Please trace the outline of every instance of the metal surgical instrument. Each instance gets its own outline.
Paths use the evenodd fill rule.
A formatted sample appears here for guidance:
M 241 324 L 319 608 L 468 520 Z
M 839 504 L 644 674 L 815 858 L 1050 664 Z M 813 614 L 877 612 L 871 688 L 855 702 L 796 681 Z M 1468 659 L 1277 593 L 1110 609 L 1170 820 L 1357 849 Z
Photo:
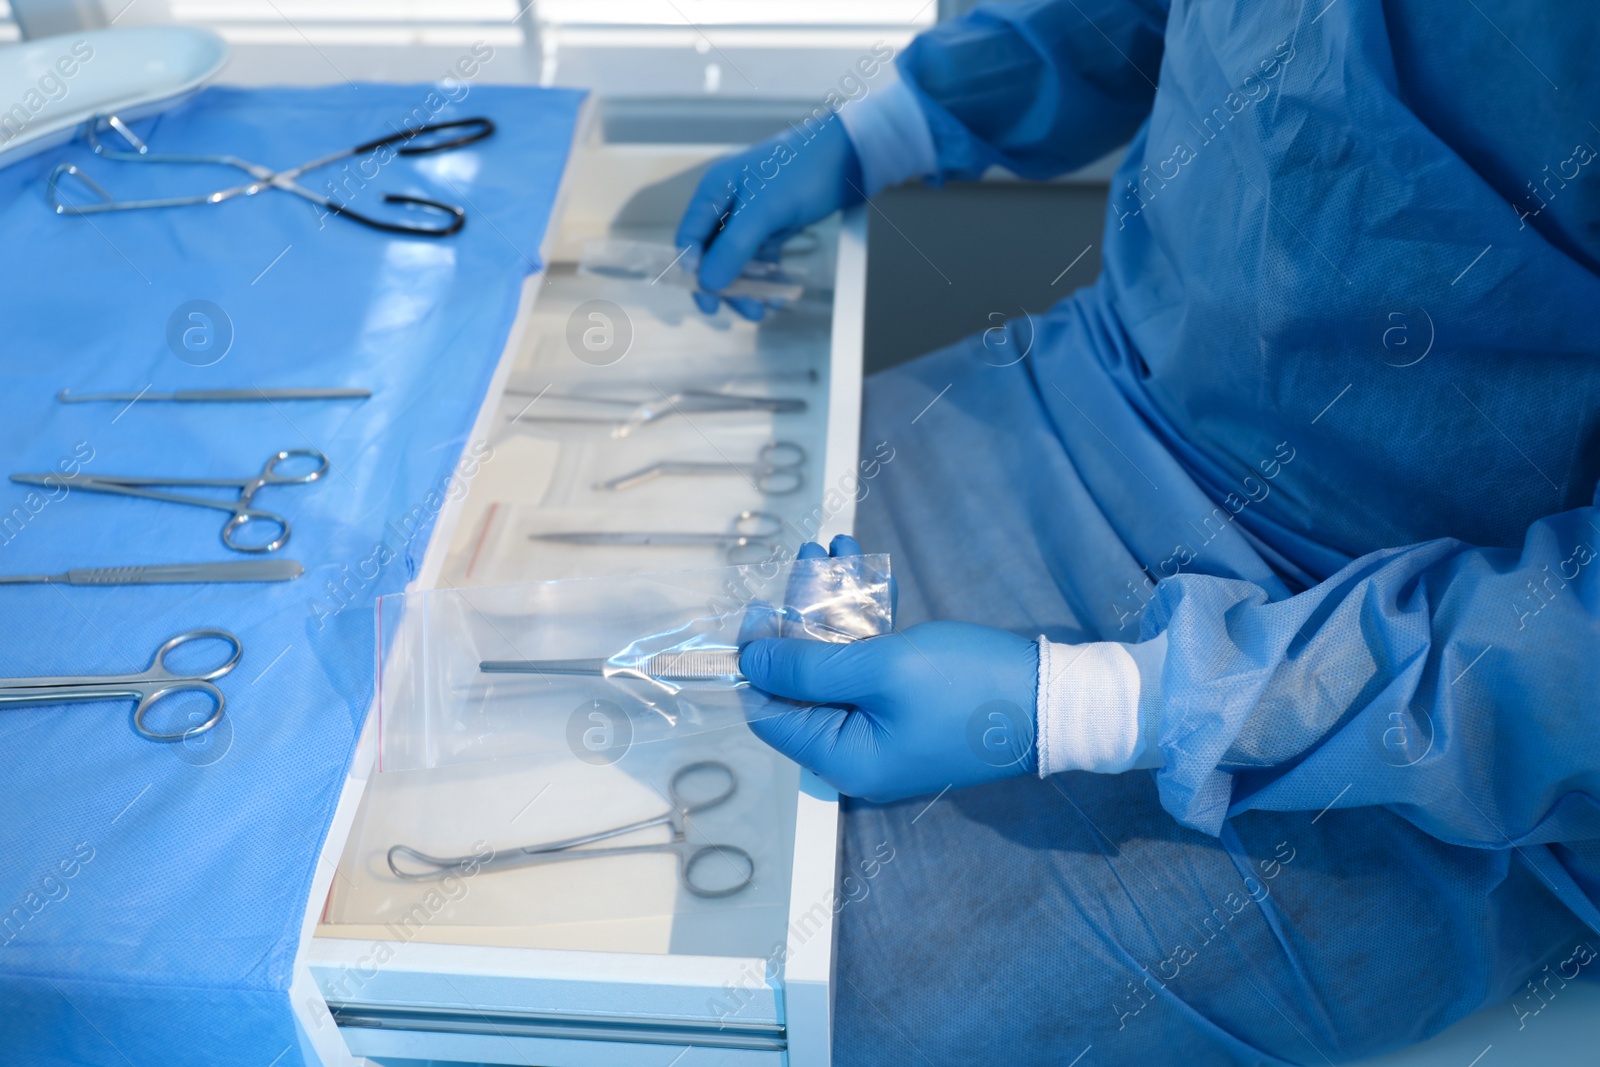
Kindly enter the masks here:
M 291 400 L 362 399 L 370 398 L 371 390 L 350 388 L 323 388 L 253 389 L 201 389 L 179 390 L 168 393 L 153 393 L 148 391 L 87 394 L 75 394 L 63 389 L 57 393 L 57 402 L 74 403 L 109 401 L 125 402 L 146 401 L 209 402 L 237 402 Z
M 138 702 L 133 715 L 134 728 L 150 741 L 179 742 L 206 732 L 216 725 L 224 713 L 225 697 L 212 682 L 232 671 L 242 655 L 242 646 L 235 635 L 220 629 L 202 629 L 180 634 L 159 646 L 147 671 L 128 675 L 98 675 L 0 679 L 0 707 L 99 701 L 120 698 L 136 698 Z M 215 708 L 207 721 L 174 734 L 150 730 L 144 723 L 149 710 L 170 695 L 185 692 L 201 692 L 211 699 Z M 166 667 L 165 658 L 179 646 L 202 639 L 220 640 L 231 646 L 231 655 L 222 665 L 200 674 L 175 673 Z
M 42 583 L 91 586 L 166 584 L 195 584 L 286 581 L 299 577 L 304 570 L 297 561 L 272 559 L 185 564 L 129 566 L 75 569 L 53 575 L 0 576 L 0 584 L 38 584 Z
M 808 402 L 801 398 L 751 396 L 694 389 L 689 389 L 647 401 L 576 394 L 537 394 L 535 402 L 543 395 L 558 400 L 607 406 L 622 406 L 632 409 L 626 416 L 547 414 L 528 415 L 526 406 L 518 415 L 507 417 L 510 422 L 522 421 L 606 424 L 619 428 L 623 435 L 632 429 L 672 415 L 759 411 L 777 414 L 802 413 L 808 409 Z
M 670 809 L 662 815 L 617 827 L 557 841 L 521 847 L 484 856 L 434 857 L 405 845 L 395 845 L 387 851 L 387 866 L 396 877 L 410 881 L 426 881 L 440 878 L 473 864 L 481 871 L 503 870 L 563 861 L 669 852 L 677 857 L 679 881 L 687 892 L 702 898 L 719 898 L 734 895 L 752 884 L 755 862 L 746 850 L 727 844 L 692 845 L 687 839 L 687 817 L 721 806 L 734 796 L 739 782 L 732 768 L 718 761 L 701 761 L 685 765 L 675 772 L 668 783 Z M 727 778 L 727 787 L 711 797 L 697 801 L 684 798 L 679 787 L 690 776 L 712 772 Z M 671 840 L 662 843 L 588 848 L 581 847 L 659 826 L 668 827 Z M 732 867 L 739 880 L 731 885 L 709 884 L 705 876 L 719 859 Z M 401 856 L 428 869 L 405 871 L 396 863 Z
M 755 461 L 750 463 L 718 462 L 661 461 L 628 474 L 597 484 L 596 488 L 606 490 L 620 490 L 632 488 L 662 476 L 686 476 L 739 474 L 749 479 L 759 491 L 771 495 L 783 495 L 795 492 L 803 485 L 802 468 L 806 458 L 804 448 L 792 442 L 776 441 L 762 445 Z
M 245 172 L 253 180 L 207 193 L 120 201 L 74 164 L 59 164 L 47 180 L 47 199 L 56 213 L 78 215 L 127 210 L 213 204 L 273 188 L 289 192 L 342 217 L 380 231 L 420 237 L 445 237 L 460 231 L 465 221 L 464 208 L 421 197 L 389 193 L 382 196 L 382 202 L 441 215 L 440 225 L 420 225 L 414 222 L 383 220 L 355 211 L 346 203 L 299 185 L 297 180 L 306 173 L 338 161 L 392 147 L 395 154 L 405 156 L 447 151 L 488 137 L 496 130 L 489 118 L 470 118 L 406 129 L 278 171 L 230 154 L 154 153 L 114 114 L 104 120 L 134 151 L 113 149 L 100 141 L 100 118 L 88 122 L 85 137 L 93 151 L 104 158 L 137 163 L 226 166 Z M 62 177 L 73 176 L 99 198 L 99 202 L 78 205 L 62 204 L 58 194 Z M 435 136 L 443 131 L 466 129 L 470 131 L 442 139 Z
M 328 458 L 315 448 L 279 451 L 268 459 L 259 475 L 242 478 L 195 479 L 101 475 L 12 474 L 11 481 L 54 488 L 126 495 L 161 501 L 218 509 L 233 513 L 222 529 L 222 541 L 234 551 L 259 553 L 275 551 L 289 540 L 291 529 L 289 521 L 280 515 L 250 507 L 255 495 L 264 487 L 308 483 L 319 479 L 329 468 Z M 257 522 L 272 524 L 280 531 L 274 539 L 264 544 L 252 545 L 238 543 L 234 536 L 240 529 Z M 161 491 L 155 486 L 236 489 L 239 497 L 233 501 Z M 288 475 L 276 473 L 279 463 L 301 457 L 314 459 L 319 465 L 308 474 Z
M 746 681 L 739 667 L 739 649 L 735 647 L 712 647 L 663 651 L 628 661 L 620 657 L 605 659 L 495 660 L 479 662 L 479 672 L 493 674 L 529 674 L 598 677 L 644 677 L 658 682 L 681 683 Z
M 528 535 L 531 540 L 580 545 L 604 545 L 625 546 L 642 545 L 675 546 L 716 545 L 725 547 L 728 561 L 734 564 L 760 562 L 771 557 L 780 548 L 776 538 L 783 527 L 783 521 L 777 516 L 768 512 L 747 510 L 739 512 L 727 533 L 663 531 L 652 532 L 638 531 L 613 532 L 609 531 L 548 532 Z

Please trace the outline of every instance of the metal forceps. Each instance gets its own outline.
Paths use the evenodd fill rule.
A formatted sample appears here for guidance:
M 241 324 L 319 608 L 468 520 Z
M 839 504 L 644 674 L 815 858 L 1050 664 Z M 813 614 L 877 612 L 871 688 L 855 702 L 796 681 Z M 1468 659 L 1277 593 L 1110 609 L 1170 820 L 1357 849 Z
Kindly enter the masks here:
M 310 483 L 320 478 L 329 468 L 328 458 L 317 449 L 282 450 L 268 459 L 259 475 L 242 478 L 197 479 L 79 474 L 69 479 L 57 474 L 12 474 L 10 480 L 21 483 L 116 494 L 217 509 L 230 512 L 231 516 L 222 529 L 222 539 L 226 546 L 239 552 L 262 553 L 275 551 L 289 541 L 291 530 L 289 520 L 275 513 L 250 507 L 256 493 L 268 486 Z M 242 544 L 235 539 L 238 531 L 252 523 L 269 523 L 277 528 L 278 535 L 265 544 Z M 239 495 L 235 501 L 161 491 L 155 486 L 236 489 Z M 278 474 L 276 469 L 280 463 L 300 457 L 312 458 L 319 464 L 315 470 L 301 475 Z
M 155 742 L 178 742 L 207 732 L 221 720 L 227 702 L 213 681 L 231 672 L 241 657 L 242 647 L 237 637 L 225 630 L 205 629 L 182 633 L 159 646 L 147 671 L 128 675 L 95 675 L 0 679 L 0 706 L 22 706 L 97 701 L 119 698 L 136 698 L 138 702 L 133 715 L 133 725 L 140 735 Z M 215 710 L 205 722 L 174 733 L 155 732 L 144 724 L 149 710 L 170 695 L 185 692 L 202 692 L 212 700 Z M 203 673 L 173 673 L 164 662 L 171 651 L 187 643 L 204 639 L 217 639 L 231 645 L 231 654 L 224 664 Z
M 633 531 L 615 532 L 605 531 L 551 532 L 530 534 L 531 540 L 580 545 L 632 546 L 636 545 L 681 546 L 711 545 L 724 547 L 729 564 L 759 563 L 769 558 L 781 547 L 776 539 L 783 527 L 783 520 L 770 512 L 745 510 L 736 515 L 727 532 Z
M 760 492 L 770 495 L 785 495 L 799 490 L 804 485 L 801 470 L 807 455 L 800 445 L 787 441 L 773 441 L 762 446 L 755 461 L 750 463 L 716 462 L 663 461 L 599 484 L 595 488 L 607 490 L 620 490 L 632 488 L 662 476 L 688 476 L 738 474 L 747 478 Z
M 748 852 L 736 846 L 724 844 L 693 845 L 687 841 L 687 819 L 692 815 L 721 806 L 734 796 L 739 782 L 731 766 L 718 761 L 699 761 L 680 767 L 668 782 L 670 809 L 661 815 L 633 823 L 557 841 L 520 847 L 482 859 L 476 856 L 434 857 L 405 845 L 391 846 L 385 859 L 394 876 L 409 881 L 426 881 L 444 877 L 461 866 L 476 863 L 482 871 L 506 870 L 555 862 L 654 853 L 673 853 L 678 859 L 678 877 L 683 888 L 695 896 L 710 899 L 732 896 L 752 884 L 755 862 Z M 681 795 L 680 786 L 686 778 L 711 771 L 727 778 L 726 788 L 707 799 L 691 800 Z M 581 847 L 659 826 L 669 827 L 671 839 L 661 843 L 587 848 Z M 742 876 L 732 885 L 713 884 L 706 877 L 709 864 L 727 862 Z M 404 871 L 396 861 L 401 856 L 427 869 Z
M 120 201 L 75 165 L 62 163 L 51 172 L 47 182 L 47 197 L 55 213 L 81 215 L 114 211 L 212 204 L 274 188 L 294 194 L 335 214 L 383 232 L 424 237 L 444 237 L 458 232 L 464 224 L 465 208 L 421 197 L 384 193 L 382 201 L 439 215 L 438 226 L 406 221 L 386 221 L 353 210 L 349 205 L 297 183 L 304 174 L 343 159 L 359 156 L 392 146 L 396 155 L 409 156 L 445 151 L 485 139 L 496 130 L 488 118 L 471 118 L 401 130 L 279 171 L 229 154 L 156 154 L 115 114 L 103 121 L 131 147 L 132 151 L 113 149 L 100 141 L 100 117 L 88 122 L 85 137 L 93 151 L 104 158 L 137 163 L 226 166 L 245 172 L 253 180 L 207 193 Z M 99 198 L 99 202 L 75 205 L 61 203 L 58 193 L 62 177 L 73 176 Z M 448 130 L 469 130 L 456 136 L 442 138 L 435 136 Z

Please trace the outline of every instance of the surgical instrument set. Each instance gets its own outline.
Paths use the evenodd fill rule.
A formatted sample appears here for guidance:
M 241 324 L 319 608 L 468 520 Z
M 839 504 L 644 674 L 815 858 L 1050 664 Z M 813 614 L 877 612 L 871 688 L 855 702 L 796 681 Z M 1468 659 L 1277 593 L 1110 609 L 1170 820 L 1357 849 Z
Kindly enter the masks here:
M 730 766 L 718 761 L 699 761 L 682 766 L 672 776 L 668 784 L 669 810 L 659 816 L 600 831 L 546 843 L 524 846 L 485 856 L 435 857 L 405 845 L 392 845 L 385 858 L 394 876 L 409 881 L 427 881 L 444 877 L 470 863 L 482 871 L 506 870 L 555 862 L 660 853 L 676 855 L 680 885 L 693 896 L 710 899 L 727 897 L 742 891 L 753 882 L 754 858 L 744 849 L 728 844 L 694 845 L 687 840 L 688 817 L 722 806 L 736 794 L 739 780 Z M 709 797 L 695 801 L 684 796 L 681 789 L 688 778 L 709 773 L 726 777 L 726 788 Z M 594 848 L 581 847 L 660 826 L 667 827 L 671 836 L 667 842 Z M 721 859 L 733 872 L 727 885 L 714 878 Z M 401 857 L 427 868 L 421 871 L 403 869 L 396 860 Z
M 691 546 L 708 545 L 725 547 L 727 560 L 733 564 L 762 562 L 775 554 L 779 547 L 776 537 L 783 528 L 783 520 L 770 512 L 746 510 L 737 514 L 726 533 L 669 531 L 594 531 L 544 532 L 528 535 L 531 540 L 578 545 L 609 546 Z
M 366 399 L 372 395 L 370 390 L 354 388 L 307 388 L 261 389 L 250 388 L 246 389 L 192 389 L 163 393 L 144 391 L 89 394 L 76 394 L 64 389 L 58 392 L 56 399 L 62 403 L 160 401 L 191 402 L 241 402 L 291 400 Z
M 264 559 L 188 564 L 148 565 L 74 569 L 55 575 L 0 576 L 0 584 L 61 584 L 79 586 L 277 582 L 295 579 L 303 573 L 303 566 L 294 560 L 280 559 Z
M 100 141 L 100 118 L 86 124 L 86 138 L 92 150 L 103 158 L 135 163 L 222 166 L 244 171 L 252 180 L 206 193 L 120 201 L 76 165 L 59 163 L 47 180 L 47 198 L 56 214 L 85 215 L 107 212 L 220 203 L 234 198 L 251 196 L 271 188 L 294 194 L 326 210 L 328 214 L 342 217 L 379 231 L 418 237 L 446 237 L 459 231 L 465 223 L 465 208 L 417 196 L 385 193 L 382 202 L 441 216 L 439 225 L 384 220 L 352 210 L 347 201 L 336 200 L 297 183 L 304 174 L 341 160 L 391 148 L 395 155 L 410 156 L 446 151 L 480 141 L 496 131 L 492 120 L 479 117 L 407 128 L 279 171 L 226 153 L 155 153 L 116 115 L 103 118 L 106 126 L 117 133 L 133 151 L 115 149 Z M 74 177 L 100 200 L 80 205 L 63 203 L 59 195 L 62 177 Z M 437 135 L 454 129 L 468 131 L 442 138 Z
M 697 476 L 739 474 L 750 481 L 759 491 L 771 495 L 785 495 L 798 491 L 803 485 L 802 469 L 807 454 L 797 443 L 776 440 L 762 446 L 755 461 L 750 463 L 722 462 L 661 461 L 627 474 L 597 484 L 594 488 L 606 490 L 623 490 L 633 488 L 663 476 Z
M 317 449 L 280 450 L 267 460 L 260 474 L 242 478 L 217 478 L 213 479 L 100 475 L 12 474 L 11 480 L 18 483 L 122 495 L 222 510 L 232 513 L 222 531 L 222 542 L 235 551 L 255 553 L 273 552 L 288 542 L 291 532 L 289 520 L 280 515 L 250 507 L 255 496 L 263 487 L 311 483 L 320 478 L 329 468 L 328 458 Z M 253 523 L 265 523 L 276 527 L 279 533 L 265 544 L 244 544 L 235 539 L 237 532 Z M 238 491 L 237 500 L 225 500 L 161 491 L 158 486 L 233 489 Z M 302 458 L 312 459 L 319 465 L 308 473 L 296 475 L 277 473 L 278 464 Z
M 227 701 L 213 682 L 232 671 L 242 655 L 242 643 L 230 632 L 218 629 L 202 629 L 182 633 L 159 646 L 148 669 L 138 674 L 66 676 L 0 679 L 0 706 L 30 706 L 136 698 L 138 702 L 133 715 L 133 725 L 140 735 L 152 741 L 176 743 L 210 731 L 221 719 Z M 214 705 L 212 714 L 205 722 L 176 732 L 162 732 L 148 728 L 144 722 L 150 710 L 171 695 L 196 691 L 210 698 Z M 166 666 L 167 655 L 183 645 L 205 639 L 219 640 L 231 646 L 231 656 L 221 665 L 203 673 L 175 673 Z

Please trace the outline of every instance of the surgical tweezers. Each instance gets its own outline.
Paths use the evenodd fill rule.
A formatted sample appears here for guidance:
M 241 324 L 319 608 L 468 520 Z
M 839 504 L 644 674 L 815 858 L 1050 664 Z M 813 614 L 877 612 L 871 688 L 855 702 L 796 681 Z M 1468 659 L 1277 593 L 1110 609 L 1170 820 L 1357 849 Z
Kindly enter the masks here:
M 729 681 L 738 682 L 746 680 L 739 667 L 739 649 L 730 647 L 716 648 L 696 648 L 659 652 L 630 662 L 619 657 L 604 659 L 490 660 L 480 662 L 479 669 L 482 673 L 500 673 L 600 677 L 642 676 L 656 681 L 678 683 Z
M 92 150 L 103 158 L 137 163 L 228 166 L 247 173 L 252 181 L 205 193 L 120 201 L 75 165 L 63 162 L 52 171 L 47 182 L 47 199 L 56 213 L 78 215 L 128 210 L 214 204 L 242 196 L 252 196 L 266 189 L 279 189 L 321 206 L 330 213 L 384 232 L 423 237 L 444 237 L 458 232 L 465 223 L 464 208 L 421 197 L 389 193 L 382 196 L 383 202 L 436 213 L 444 218 L 441 226 L 429 226 L 381 220 L 355 211 L 347 204 L 298 184 L 303 174 L 338 161 L 395 145 L 395 155 L 409 156 L 444 151 L 466 145 L 490 136 L 496 128 L 490 119 L 478 117 L 406 129 L 278 171 L 231 154 L 155 153 L 119 118 L 113 115 L 103 119 L 134 151 L 112 149 L 99 140 L 101 116 L 88 122 L 85 136 Z M 100 198 L 100 202 L 81 205 L 62 204 L 58 194 L 62 177 L 72 176 Z M 441 131 L 469 129 L 467 133 L 444 139 L 435 138 Z

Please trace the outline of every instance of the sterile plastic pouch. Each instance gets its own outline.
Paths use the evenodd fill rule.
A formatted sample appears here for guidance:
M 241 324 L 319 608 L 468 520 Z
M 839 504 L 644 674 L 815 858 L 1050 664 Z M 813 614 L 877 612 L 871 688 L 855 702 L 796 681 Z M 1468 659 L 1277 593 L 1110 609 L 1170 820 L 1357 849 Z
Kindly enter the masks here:
M 380 762 L 330 896 L 325 920 L 362 936 L 626 951 L 755 954 L 764 952 L 787 915 L 800 769 L 749 731 L 747 715 L 781 713 L 784 703 L 750 688 L 737 668 L 740 644 L 759 637 L 792 636 L 839 643 L 887 633 L 892 627 L 888 556 L 862 556 L 663 574 L 395 594 L 378 601 L 379 646 L 388 650 L 379 674 Z
M 508 586 L 420 591 L 382 597 L 377 612 L 380 646 L 388 650 L 378 675 L 380 771 L 394 771 L 511 758 L 560 762 L 614 757 L 620 762 L 631 747 L 673 744 L 694 735 L 747 734 L 740 692 L 749 685 L 738 669 L 738 649 L 751 638 L 782 635 L 841 642 L 887 633 L 892 626 L 887 555 L 757 563 L 680 573 L 619 575 Z
M 700 289 L 697 273 L 700 256 L 697 248 L 679 249 L 669 244 L 616 238 L 585 242 L 577 265 L 581 272 L 607 278 L 632 279 L 690 289 Z M 742 269 L 740 275 L 719 295 L 750 298 L 776 307 L 797 300 L 805 290 L 805 279 L 789 265 L 763 260 L 751 260 Z

